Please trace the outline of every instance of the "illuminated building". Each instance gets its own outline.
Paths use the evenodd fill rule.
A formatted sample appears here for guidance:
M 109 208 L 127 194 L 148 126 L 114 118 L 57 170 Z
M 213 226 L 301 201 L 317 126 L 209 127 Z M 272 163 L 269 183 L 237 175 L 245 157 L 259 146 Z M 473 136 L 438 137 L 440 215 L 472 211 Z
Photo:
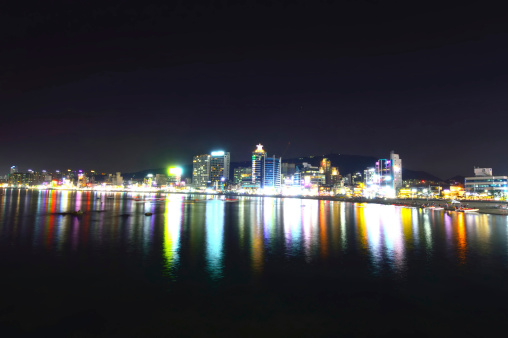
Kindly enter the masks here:
M 281 169 L 282 167 L 281 162 L 281 158 L 273 156 L 272 157 L 268 157 L 265 150 L 263 150 L 263 145 L 258 144 L 255 151 L 252 154 L 252 187 L 267 189 L 271 189 L 280 190 L 282 185 Z
M 280 190 L 282 182 L 281 179 L 281 159 L 274 156 L 270 157 L 265 157 L 264 160 L 263 177 L 263 181 L 262 188 L 267 189 L 271 189 Z
M 215 151 L 211 152 L 210 159 L 210 180 L 212 184 L 217 185 L 221 182 L 229 181 L 230 161 L 230 153 L 222 151 Z
M 325 176 L 325 184 L 331 184 L 331 173 L 332 169 L 331 166 L 331 162 L 329 159 L 325 158 L 324 157 L 320 163 L 319 173 L 324 174 Z
M 207 186 L 207 182 L 210 181 L 210 155 L 206 154 L 194 156 L 193 160 L 193 164 L 192 185 L 196 188 L 200 188 L 205 189 Z
M 374 181 L 374 183 L 380 187 L 391 186 L 391 169 L 390 160 L 386 159 L 379 159 L 376 163 Z
M 259 144 L 256 146 L 256 150 L 252 153 L 252 182 L 254 186 L 260 187 L 262 186 L 263 172 L 263 166 L 264 160 L 266 157 L 266 153 L 263 149 L 263 145 Z
M 339 184 L 342 178 L 337 167 L 331 167 L 330 184 L 335 185 Z
M 250 167 L 239 167 L 234 169 L 234 183 L 240 185 L 243 183 L 251 184 L 252 182 L 252 168 Z
M 356 184 L 362 182 L 362 176 L 360 172 L 358 172 L 351 175 L 351 185 L 358 185 Z
M 318 188 L 318 186 L 326 184 L 326 179 L 324 173 L 320 173 L 320 169 L 318 167 L 314 167 L 308 163 L 304 162 L 300 171 L 300 175 L 303 187 L 308 188 Z
M 398 189 L 402 188 L 402 161 L 398 155 L 391 151 L 390 155 L 390 159 L 379 159 L 376 163 L 373 184 L 383 191 L 385 195 L 395 195 Z
M 402 187 L 402 161 L 399 156 L 399 155 L 394 153 L 394 151 L 390 151 L 390 157 L 392 173 L 392 177 L 393 187 L 394 191 L 396 191 Z
M 466 194 L 477 195 L 483 195 L 499 197 L 504 196 L 508 193 L 508 176 L 492 176 L 492 168 L 474 168 L 475 176 L 473 177 L 465 177 L 465 188 Z

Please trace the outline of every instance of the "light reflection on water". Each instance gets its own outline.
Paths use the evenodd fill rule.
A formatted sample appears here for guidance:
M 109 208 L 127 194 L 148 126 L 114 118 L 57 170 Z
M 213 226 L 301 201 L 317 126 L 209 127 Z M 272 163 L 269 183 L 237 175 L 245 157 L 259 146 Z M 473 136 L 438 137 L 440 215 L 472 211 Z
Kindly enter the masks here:
M 0 199 L 0 243 L 5 251 L 11 249 L 57 256 L 79 255 L 114 261 L 129 260 L 134 264 L 160 264 L 161 273 L 177 281 L 182 270 L 200 270 L 212 280 L 218 281 L 234 271 L 225 262 L 232 261 L 241 263 L 254 275 L 261 275 L 266 267 L 278 262 L 302 261 L 309 265 L 318 262 L 340 263 L 346 255 L 352 255 L 367 263 L 372 275 L 389 274 L 403 278 L 412 265 L 435 260 L 446 261 L 453 266 L 467 266 L 471 260 L 486 259 L 501 259 L 505 267 L 508 255 L 507 217 L 414 209 L 388 205 L 364 204 L 285 198 L 241 198 L 236 202 L 227 202 L 218 197 L 191 196 L 172 194 L 160 196 L 149 194 L 144 197 L 153 199 L 143 203 L 137 202 L 128 193 L 116 193 L 112 199 L 104 194 L 89 192 L 55 191 L 31 191 L 6 189 Z M 80 218 L 68 213 L 81 209 L 84 213 Z M 145 216 L 145 212 L 151 212 L 154 216 Z

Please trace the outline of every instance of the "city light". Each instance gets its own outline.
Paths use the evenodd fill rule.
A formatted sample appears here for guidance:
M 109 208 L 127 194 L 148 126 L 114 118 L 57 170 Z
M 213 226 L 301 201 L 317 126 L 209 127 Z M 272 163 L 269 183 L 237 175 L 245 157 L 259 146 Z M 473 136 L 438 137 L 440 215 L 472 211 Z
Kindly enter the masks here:
M 181 176 L 183 172 L 183 169 L 179 167 L 172 167 L 168 169 L 169 176 L 170 175 Z

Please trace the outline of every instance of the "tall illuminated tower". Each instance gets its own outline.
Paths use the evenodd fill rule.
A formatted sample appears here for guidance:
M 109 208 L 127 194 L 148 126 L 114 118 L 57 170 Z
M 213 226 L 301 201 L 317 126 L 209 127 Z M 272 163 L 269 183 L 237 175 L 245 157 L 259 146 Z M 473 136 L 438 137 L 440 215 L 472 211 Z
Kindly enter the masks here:
M 192 181 L 192 185 L 196 188 L 207 188 L 207 183 L 210 179 L 210 155 L 205 154 L 203 155 L 198 155 L 193 157 L 193 166 Z
M 212 151 L 210 157 L 210 180 L 213 184 L 216 182 L 223 182 L 229 180 L 230 164 L 230 153 L 222 151 Z
M 393 150 L 392 150 L 390 154 L 390 158 L 393 182 L 393 188 L 396 193 L 398 189 L 402 187 L 402 161 L 397 153 L 396 155 Z
M 331 162 L 329 159 L 325 158 L 323 158 L 320 164 L 319 173 L 324 174 L 325 176 L 325 183 L 327 184 L 331 184 L 331 175 L 332 171 Z
M 398 189 L 402 186 L 402 161 L 398 155 L 391 151 L 390 155 L 390 159 L 379 159 L 376 163 L 375 173 L 374 178 L 374 183 L 381 189 L 390 189 L 388 192 L 394 195 L 396 194 Z
M 259 144 L 258 144 L 252 154 L 252 183 L 258 187 L 260 188 L 262 187 L 264 170 L 263 169 L 264 164 L 264 160 L 266 157 L 266 153 L 263 149 L 263 145 Z
M 266 189 L 270 189 L 279 190 L 281 187 L 282 182 L 281 179 L 281 158 L 273 156 L 264 158 L 262 188 Z

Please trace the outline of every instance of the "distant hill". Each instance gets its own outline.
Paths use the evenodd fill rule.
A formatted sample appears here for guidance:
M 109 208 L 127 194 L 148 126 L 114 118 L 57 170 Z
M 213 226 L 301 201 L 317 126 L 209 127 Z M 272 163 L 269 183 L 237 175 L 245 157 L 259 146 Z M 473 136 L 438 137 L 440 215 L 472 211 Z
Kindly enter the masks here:
M 404 168 L 403 168 L 402 172 L 402 176 L 403 180 L 407 180 L 411 179 L 422 180 L 438 182 L 442 182 L 444 181 L 440 178 L 426 172 L 422 171 L 416 171 Z

